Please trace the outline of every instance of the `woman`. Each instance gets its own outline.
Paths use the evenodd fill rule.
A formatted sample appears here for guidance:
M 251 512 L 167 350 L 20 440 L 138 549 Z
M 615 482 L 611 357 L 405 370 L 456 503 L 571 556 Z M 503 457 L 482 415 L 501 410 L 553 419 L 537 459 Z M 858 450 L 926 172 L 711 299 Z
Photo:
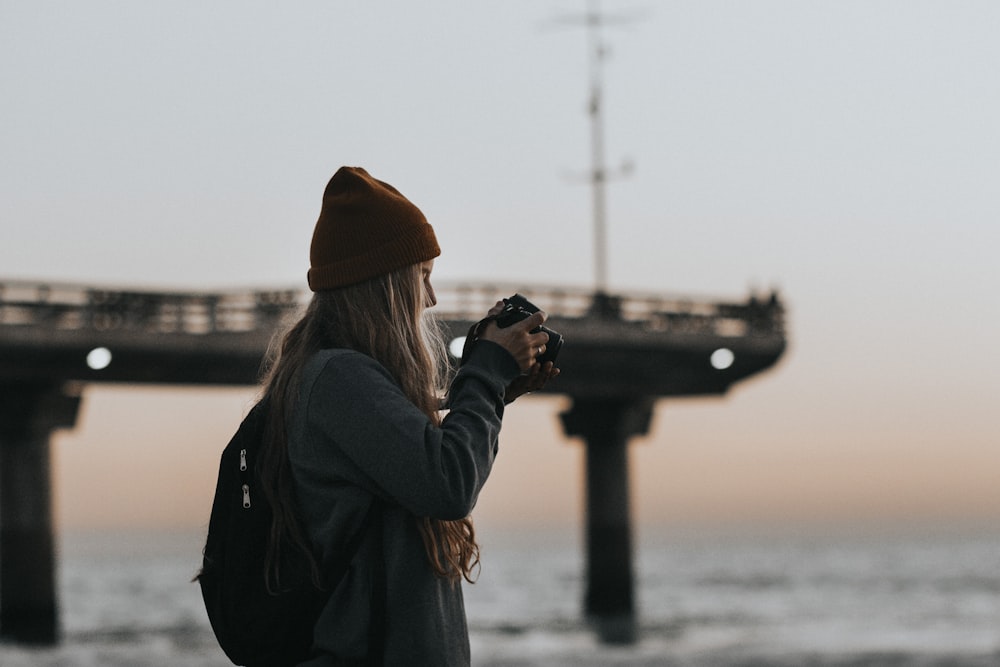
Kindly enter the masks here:
M 314 296 L 303 318 L 285 335 L 264 387 L 270 415 L 265 471 L 275 508 L 270 554 L 272 563 L 280 562 L 279 546 L 290 542 L 313 554 L 318 575 L 333 571 L 355 534 L 361 541 L 343 578 L 327 583 L 333 592 L 314 629 L 314 658 L 307 665 L 369 664 L 446 666 L 471 664 L 461 585 L 462 577 L 470 581 L 480 556 L 469 514 L 493 464 L 505 404 L 524 391 L 538 389 L 559 371 L 534 359 L 545 350 L 546 333 L 529 333 L 546 319 L 541 312 L 507 328 L 490 323 L 442 397 L 447 365 L 442 338 L 424 311 L 437 302 L 430 281 L 434 258 L 441 254 L 434 233 L 421 212 L 392 186 L 371 177 L 364 169 L 343 167 L 329 181 L 312 240 L 308 281 Z M 440 417 L 444 397 L 448 415 Z

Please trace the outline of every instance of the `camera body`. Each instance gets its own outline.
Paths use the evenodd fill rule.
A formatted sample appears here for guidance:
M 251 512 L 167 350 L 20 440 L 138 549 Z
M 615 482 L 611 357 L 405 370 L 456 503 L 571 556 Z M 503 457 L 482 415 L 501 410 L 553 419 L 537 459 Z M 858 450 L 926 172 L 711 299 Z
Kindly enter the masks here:
M 497 316 L 485 318 L 472 326 L 466 338 L 462 356 L 461 363 L 465 362 L 473 346 L 478 339 L 478 334 L 481 328 L 491 321 L 495 321 L 499 327 L 505 328 L 525 319 L 540 309 L 529 301 L 522 295 L 516 294 L 503 300 L 505 306 Z M 550 361 L 554 363 L 563 343 L 562 335 L 544 326 L 539 326 L 529 333 L 545 332 L 550 337 L 546 345 L 546 351 L 542 354 L 537 356 L 537 361 L 542 364 Z
M 540 309 L 519 293 L 503 300 L 505 305 L 502 311 L 496 316 L 495 321 L 499 327 L 505 328 L 525 319 Z M 550 361 L 554 363 L 564 342 L 561 334 L 544 326 L 539 326 L 529 333 L 545 332 L 549 336 L 545 352 L 537 357 L 538 362 L 542 364 Z

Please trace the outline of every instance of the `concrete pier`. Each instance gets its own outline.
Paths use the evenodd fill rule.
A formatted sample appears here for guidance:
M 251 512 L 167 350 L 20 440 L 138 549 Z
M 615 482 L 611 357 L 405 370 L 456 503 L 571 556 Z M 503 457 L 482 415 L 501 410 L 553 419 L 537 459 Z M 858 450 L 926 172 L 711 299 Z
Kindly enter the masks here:
M 72 428 L 75 424 L 80 400 L 78 396 L 68 395 L 58 386 L 27 383 L 6 383 L 0 386 L 0 637 L 27 644 L 54 644 L 58 637 L 58 609 L 55 582 L 55 560 L 51 492 L 50 453 L 50 435 L 56 428 Z
M 141 383 L 191 386 L 256 384 L 273 332 L 301 311 L 309 295 L 291 290 L 242 291 L 211 293 L 142 292 L 88 287 L 0 281 L 0 637 L 23 643 L 53 643 L 59 638 L 49 452 L 51 432 L 74 426 L 80 398 L 63 390 L 70 383 Z M 776 294 L 742 301 L 709 301 L 649 294 L 615 295 L 563 288 L 463 283 L 449 288 L 439 284 L 437 312 L 457 343 L 500 297 L 520 292 L 550 313 L 547 325 L 567 339 L 558 363 L 566 371 L 542 391 L 570 396 L 572 407 L 561 416 L 565 434 L 585 440 L 587 496 L 585 613 L 603 642 L 628 643 L 637 638 L 628 471 L 628 440 L 648 432 L 654 401 L 672 396 L 722 396 L 730 387 L 773 366 L 785 350 L 784 309 Z M 725 364 L 714 361 L 718 352 L 724 352 Z
M 582 437 L 586 443 L 586 566 L 585 612 L 602 640 L 609 643 L 630 643 L 636 639 L 632 537 L 628 467 L 628 442 L 631 437 L 648 433 L 654 400 L 647 398 L 629 399 L 574 399 L 571 409 L 561 415 L 565 435 Z

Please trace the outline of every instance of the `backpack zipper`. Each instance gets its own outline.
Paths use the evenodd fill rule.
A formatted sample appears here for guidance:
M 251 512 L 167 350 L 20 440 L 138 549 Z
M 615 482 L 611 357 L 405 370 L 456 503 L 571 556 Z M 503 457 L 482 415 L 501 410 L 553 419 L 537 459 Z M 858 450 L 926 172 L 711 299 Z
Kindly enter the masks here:
M 246 475 L 240 474 L 244 481 L 242 485 L 242 503 L 244 509 L 248 509 L 251 507 L 250 490 Z M 247 449 L 243 447 L 240 451 L 240 469 L 241 473 L 245 473 L 248 469 L 247 458 Z

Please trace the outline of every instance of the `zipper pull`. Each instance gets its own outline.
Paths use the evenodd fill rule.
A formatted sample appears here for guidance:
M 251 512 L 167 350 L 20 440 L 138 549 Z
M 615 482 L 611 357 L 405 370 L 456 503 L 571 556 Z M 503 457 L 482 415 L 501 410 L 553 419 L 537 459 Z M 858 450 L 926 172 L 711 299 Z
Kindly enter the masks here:
M 242 484 L 243 500 L 243 508 L 247 509 L 251 507 L 250 494 L 249 484 Z
M 240 471 L 247 471 L 247 461 L 246 457 L 247 451 L 246 449 L 240 449 Z

